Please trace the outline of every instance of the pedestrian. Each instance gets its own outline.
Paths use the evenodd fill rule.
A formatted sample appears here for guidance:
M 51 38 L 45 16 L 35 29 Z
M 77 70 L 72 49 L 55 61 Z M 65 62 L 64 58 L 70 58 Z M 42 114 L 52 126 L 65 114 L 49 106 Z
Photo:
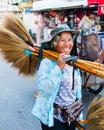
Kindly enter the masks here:
M 88 108 L 88 110 L 86 116 L 87 123 L 86 126 L 86 130 L 104 130 L 104 97 L 102 97 L 96 96 L 91 103 Z
M 69 29 L 69 26 L 65 25 L 59 25 L 53 29 L 50 34 L 51 34 L 51 39 L 43 44 L 45 45 L 46 43 L 50 50 L 60 53 L 59 54 L 58 60 L 51 60 L 46 58 L 42 59 L 38 70 L 36 73 L 36 77 L 38 90 L 38 95 L 35 101 L 35 103 L 31 113 L 35 117 L 40 120 L 41 124 L 42 130 L 75 130 L 76 125 L 76 121 L 79 116 L 81 112 L 83 107 L 81 99 L 82 98 L 81 89 L 81 80 L 80 71 L 76 68 L 66 63 L 65 58 L 69 57 L 72 53 L 72 51 L 74 48 L 73 36 L 78 33 L 78 31 Z

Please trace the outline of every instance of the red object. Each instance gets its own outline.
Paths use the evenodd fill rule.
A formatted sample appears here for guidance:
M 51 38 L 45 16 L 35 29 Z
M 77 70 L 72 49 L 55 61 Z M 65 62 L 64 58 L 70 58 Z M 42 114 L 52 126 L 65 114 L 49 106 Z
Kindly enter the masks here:
M 101 5 L 104 4 L 104 1 L 102 0 L 88 0 L 88 5 L 95 4 Z
M 57 14 L 55 11 L 48 11 L 51 16 L 55 17 Z
M 98 4 L 98 15 L 104 15 L 104 0 L 88 0 L 88 6 L 94 4 Z
M 98 7 L 98 15 L 104 15 L 104 5 L 101 6 L 100 4 Z

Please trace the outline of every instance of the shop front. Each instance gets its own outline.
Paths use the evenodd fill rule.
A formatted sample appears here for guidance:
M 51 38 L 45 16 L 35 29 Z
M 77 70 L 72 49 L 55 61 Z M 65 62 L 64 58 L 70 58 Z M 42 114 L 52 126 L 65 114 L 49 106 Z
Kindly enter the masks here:
M 72 29 L 76 29 L 80 30 L 80 34 L 79 35 L 76 39 L 77 49 L 77 54 L 79 58 L 92 61 L 96 61 L 98 58 L 101 51 L 101 45 L 98 37 L 98 33 L 103 32 L 103 27 L 101 19 L 103 15 L 98 14 L 98 11 L 99 3 L 94 3 L 98 1 L 93 2 L 89 0 L 89 1 L 83 0 L 85 1 L 68 1 L 64 1 L 64 4 L 62 4 L 63 0 L 57 1 L 58 2 L 54 1 L 55 2 L 58 3 L 59 1 L 59 4 L 52 4 L 53 1 L 50 0 L 49 1 L 46 5 L 46 2 L 47 0 L 42 0 L 44 1 L 39 1 L 33 2 L 33 7 L 32 11 L 37 18 L 34 23 L 37 27 L 36 39 L 36 43 L 40 45 L 42 41 L 44 41 L 49 38 L 50 38 L 50 30 L 56 26 L 56 25 L 63 24 L 68 24 L 68 26 Z M 93 85 L 90 81 L 92 81 L 89 79 L 89 83 L 86 83 L 88 79 L 89 75 L 88 73 L 85 77 L 85 74 L 83 79 L 84 79 L 83 83 L 84 87 L 86 84 L 87 88 L 89 85 L 90 87 L 95 85 L 96 86 L 95 84 L 101 85 L 104 84 L 104 80 L 103 82 L 102 79 L 98 80 L 98 78 L 96 76 L 92 77 L 96 80 L 93 80 Z M 49 7 L 48 4 L 48 3 L 49 3 Z

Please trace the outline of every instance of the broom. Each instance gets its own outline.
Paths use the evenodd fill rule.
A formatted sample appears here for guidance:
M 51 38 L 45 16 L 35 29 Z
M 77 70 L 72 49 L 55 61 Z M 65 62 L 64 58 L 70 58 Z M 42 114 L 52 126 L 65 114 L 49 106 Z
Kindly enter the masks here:
M 32 39 L 24 25 L 21 19 L 17 16 L 12 13 L 5 13 L 3 16 L 3 23 L 1 27 L 0 28 L 0 44 L 1 52 L 6 60 L 9 62 L 12 62 L 12 66 L 18 68 L 19 72 L 19 74 L 24 73 L 22 74 L 29 75 L 34 75 L 37 67 L 38 61 L 38 55 L 40 48 L 40 47 L 32 45 L 34 44 L 34 43 L 33 39 Z M 95 75 L 100 77 L 104 78 L 104 74 L 103 69 L 104 71 L 104 65 L 102 64 L 78 59 L 76 61 L 76 67 L 78 67 L 80 69 Z M 48 58 L 53 60 L 57 60 L 59 54 L 50 50 L 43 50 L 43 58 L 47 57 Z M 70 62 L 71 65 L 73 65 L 72 59 Z M 70 60 L 70 57 L 69 58 Z
M 19 69 L 19 73 L 24 73 L 26 75 L 30 74 L 33 75 L 36 67 L 37 65 L 37 63 L 38 57 L 36 57 L 32 55 L 30 56 L 25 54 L 24 52 L 24 48 L 30 49 L 30 48 L 22 39 L 12 32 L 2 27 L 0 27 L 0 47 L 1 51 L 0 51 L 1 53 L 7 61 L 7 62 L 11 62 L 13 67 L 17 67 L 15 68 Z
M 103 117 L 104 113 L 104 97 L 96 96 L 91 103 L 88 108 L 88 110 L 86 115 L 87 125 L 86 129 L 91 130 L 104 130 L 104 115 Z

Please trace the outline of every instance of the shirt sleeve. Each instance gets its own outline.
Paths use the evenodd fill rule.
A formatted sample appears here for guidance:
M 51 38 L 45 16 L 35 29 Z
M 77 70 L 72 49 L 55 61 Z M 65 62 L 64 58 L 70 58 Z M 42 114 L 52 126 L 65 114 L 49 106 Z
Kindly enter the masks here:
M 61 81 L 62 73 L 61 69 L 59 68 L 57 64 L 56 65 L 54 61 L 53 63 L 52 61 L 48 59 L 43 59 L 45 60 L 41 61 L 41 63 L 40 67 L 38 71 L 38 84 L 39 92 L 44 96 L 48 96 L 54 92 L 56 88 L 57 90 L 59 86 Z

